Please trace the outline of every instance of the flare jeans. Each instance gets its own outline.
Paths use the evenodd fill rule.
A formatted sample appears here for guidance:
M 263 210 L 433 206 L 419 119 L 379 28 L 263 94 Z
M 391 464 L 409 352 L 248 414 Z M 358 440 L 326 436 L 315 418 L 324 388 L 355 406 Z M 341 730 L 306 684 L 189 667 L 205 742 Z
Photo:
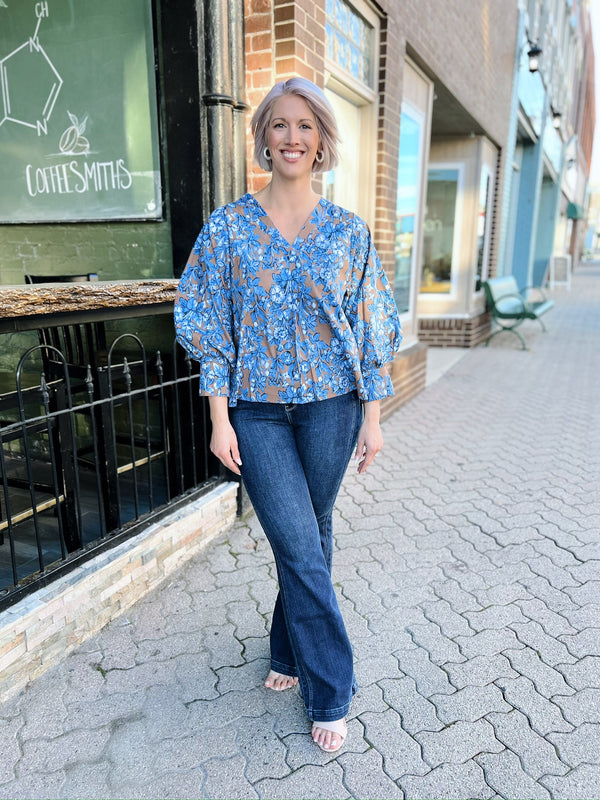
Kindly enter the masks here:
M 356 391 L 336 397 L 302 404 L 288 404 L 241 401 L 229 413 L 236 434 L 242 462 L 242 478 L 255 511 L 274 553 L 279 585 L 270 631 L 271 669 L 287 675 L 297 676 L 308 715 L 311 720 L 328 721 L 345 717 L 356 689 L 351 646 L 338 605 L 331 577 L 333 547 L 332 522 L 334 503 L 355 445 L 362 418 L 362 407 Z

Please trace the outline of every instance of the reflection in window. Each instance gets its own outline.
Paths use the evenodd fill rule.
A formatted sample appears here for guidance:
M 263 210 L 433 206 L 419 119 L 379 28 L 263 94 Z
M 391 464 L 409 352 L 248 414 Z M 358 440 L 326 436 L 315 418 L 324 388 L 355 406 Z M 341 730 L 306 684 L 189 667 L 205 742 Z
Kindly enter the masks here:
M 326 44 L 328 57 L 358 80 L 369 86 L 373 84 L 373 28 L 344 0 L 326 0 Z
M 489 171 L 484 167 L 481 173 L 480 186 L 477 231 L 477 245 L 478 249 L 477 272 L 478 281 L 485 280 L 487 276 L 487 266 L 489 243 L 489 207 L 490 184 L 491 180 Z
M 429 169 L 423 240 L 423 267 L 420 291 L 427 293 L 449 293 L 451 289 L 452 256 L 453 250 L 456 207 L 459 173 L 458 169 L 434 169 Z
M 422 123 L 404 110 L 401 117 L 396 219 L 395 246 L 395 256 L 396 266 L 394 286 L 395 300 L 400 313 L 408 313 L 410 305 L 410 286 L 415 243 L 415 226 L 419 205 Z

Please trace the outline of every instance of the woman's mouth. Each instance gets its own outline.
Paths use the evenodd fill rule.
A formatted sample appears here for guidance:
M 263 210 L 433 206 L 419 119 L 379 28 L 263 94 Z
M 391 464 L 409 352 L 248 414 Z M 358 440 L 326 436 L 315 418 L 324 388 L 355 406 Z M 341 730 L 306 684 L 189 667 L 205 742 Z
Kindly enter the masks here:
M 300 158 L 304 154 L 300 151 L 287 151 L 283 150 L 285 151 L 281 151 L 283 158 L 288 161 L 294 161 Z

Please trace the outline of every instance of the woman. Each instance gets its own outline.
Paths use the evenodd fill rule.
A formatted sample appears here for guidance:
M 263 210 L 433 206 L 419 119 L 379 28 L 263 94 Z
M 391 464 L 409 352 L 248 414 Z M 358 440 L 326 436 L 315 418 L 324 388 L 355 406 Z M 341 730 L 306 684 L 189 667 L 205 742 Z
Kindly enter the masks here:
M 364 473 L 382 446 L 379 418 L 379 400 L 393 393 L 386 367 L 402 340 L 396 307 L 364 221 L 321 197 L 312 190 L 312 174 L 336 167 L 338 133 L 332 110 L 322 91 L 307 79 L 294 78 L 275 85 L 259 106 L 251 122 L 259 166 L 272 173 L 270 184 L 253 196 L 249 194 L 213 212 L 196 241 L 178 289 L 175 312 L 178 340 L 200 364 L 200 392 L 209 398 L 212 427 L 211 450 L 232 472 L 240 474 L 274 554 L 280 584 L 270 631 L 271 669 L 264 686 L 279 691 L 299 684 L 317 745 L 328 752 L 340 749 L 347 734 L 345 720 L 356 687 L 350 645 L 331 580 L 333 506 L 350 457 L 355 450 L 359 473 Z

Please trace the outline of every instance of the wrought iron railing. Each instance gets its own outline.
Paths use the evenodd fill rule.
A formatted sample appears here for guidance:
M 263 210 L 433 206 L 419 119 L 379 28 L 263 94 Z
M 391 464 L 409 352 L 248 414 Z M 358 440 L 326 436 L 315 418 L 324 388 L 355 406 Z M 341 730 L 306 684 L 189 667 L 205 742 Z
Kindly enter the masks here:
M 90 367 L 67 362 L 61 350 L 46 343 L 31 348 L 21 357 L 16 373 L 15 390 L 0 394 L 0 607 L 5 607 L 101 550 L 131 535 L 192 495 L 204 492 L 219 479 L 220 469 L 208 450 L 209 421 L 206 401 L 198 396 L 198 369 L 176 344 L 167 359 L 159 352 L 149 359 L 141 340 L 132 334 L 123 334 L 114 341 L 102 366 Z

